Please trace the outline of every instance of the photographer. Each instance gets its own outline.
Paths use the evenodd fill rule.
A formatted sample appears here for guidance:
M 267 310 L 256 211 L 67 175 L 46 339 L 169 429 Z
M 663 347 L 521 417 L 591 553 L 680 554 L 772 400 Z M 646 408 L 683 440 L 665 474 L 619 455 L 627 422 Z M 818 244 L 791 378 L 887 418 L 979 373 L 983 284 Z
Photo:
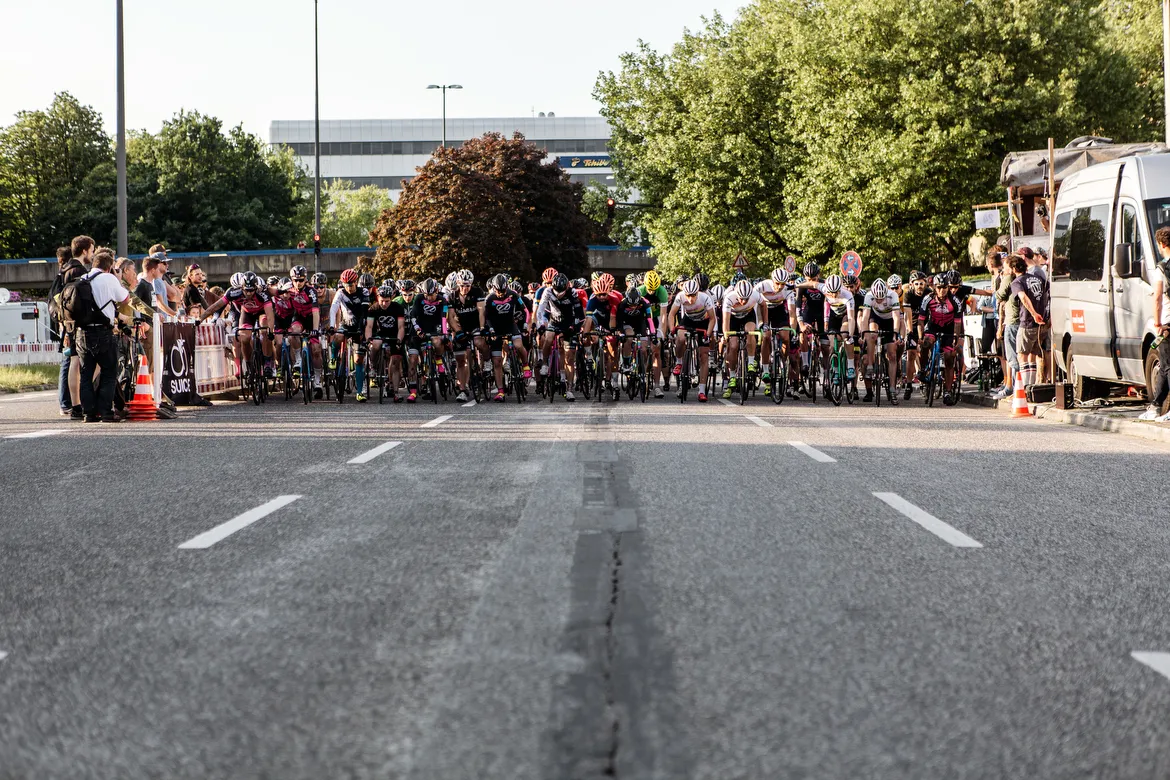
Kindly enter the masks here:
M 1161 260 L 1158 264 L 1158 273 L 1154 285 L 1155 304 L 1154 309 L 1154 328 L 1158 342 L 1157 348 L 1159 359 L 1158 371 L 1154 384 L 1153 397 L 1147 410 L 1138 419 L 1163 423 L 1170 422 L 1170 412 L 1162 416 L 1161 411 L 1170 393 L 1170 227 L 1163 226 L 1156 231 L 1155 241 Z

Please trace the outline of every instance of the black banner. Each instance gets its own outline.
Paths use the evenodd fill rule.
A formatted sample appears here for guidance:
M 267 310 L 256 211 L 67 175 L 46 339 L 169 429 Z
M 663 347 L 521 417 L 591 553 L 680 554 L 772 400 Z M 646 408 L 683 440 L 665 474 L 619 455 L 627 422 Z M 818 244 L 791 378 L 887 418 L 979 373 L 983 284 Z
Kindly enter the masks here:
M 162 393 L 171 399 L 177 406 L 196 405 L 200 400 L 195 388 L 195 364 L 196 326 L 192 323 L 163 323 L 161 335 L 162 367 Z

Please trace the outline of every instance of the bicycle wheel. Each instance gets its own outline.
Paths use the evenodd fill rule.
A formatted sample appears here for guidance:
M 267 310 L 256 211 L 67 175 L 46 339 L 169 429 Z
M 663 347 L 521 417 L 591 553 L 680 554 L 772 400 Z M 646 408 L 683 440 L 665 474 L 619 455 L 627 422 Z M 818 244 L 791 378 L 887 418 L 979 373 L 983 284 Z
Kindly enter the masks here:
M 312 378 L 313 370 L 311 360 L 311 352 L 308 346 L 307 339 L 303 337 L 301 351 L 302 366 L 301 383 L 301 391 L 303 398 L 303 403 L 306 405 L 311 402 L 312 392 Z
M 599 403 L 604 401 L 605 378 L 605 352 L 598 341 L 598 353 L 594 362 L 595 369 L 594 376 L 594 385 L 596 389 L 596 398 Z
M 683 369 L 678 378 L 678 386 L 680 403 L 686 402 L 690 387 L 691 371 L 694 360 L 693 350 L 689 344 L 684 351 Z
M 928 367 L 927 380 L 925 389 L 926 393 L 926 402 L 928 406 L 933 407 L 938 376 L 938 359 L 939 357 L 937 348 L 932 352 Z
M 281 378 L 286 402 L 290 400 L 293 394 L 293 390 L 290 349 L 286 341 L 282 344 L 281 355 Z
M 888 378 L 884 350 L 879 340 L 875 361 L 873 382 L 874 386 L 875 408 L 881 406 L 883 392 Z

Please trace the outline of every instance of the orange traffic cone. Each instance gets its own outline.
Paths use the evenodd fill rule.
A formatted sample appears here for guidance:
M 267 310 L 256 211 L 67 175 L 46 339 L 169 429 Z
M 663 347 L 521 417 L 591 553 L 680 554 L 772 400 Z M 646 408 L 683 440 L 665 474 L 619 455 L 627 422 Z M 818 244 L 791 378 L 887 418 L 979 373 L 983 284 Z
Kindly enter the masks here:
M 135 396 L 127 405 L 130 421 L 152 421 L 157 419 L 157 407 L 153 399 L 153 383 L 151 379 L 145 356 L 140 356 L 140 364 L 136 380 Z
M 1017 371 L 1011 414 L 1013 418 L 1026 417 L 1030 417 L 1031 413 L 1028 405 L 1025 388 L 1023 384 L 1021 372 Z

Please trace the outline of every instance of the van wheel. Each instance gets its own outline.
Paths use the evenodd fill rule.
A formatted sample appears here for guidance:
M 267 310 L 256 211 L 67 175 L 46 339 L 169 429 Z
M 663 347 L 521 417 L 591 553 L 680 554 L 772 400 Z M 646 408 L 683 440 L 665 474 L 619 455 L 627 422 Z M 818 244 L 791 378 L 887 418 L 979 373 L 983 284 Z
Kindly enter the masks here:
M 1075 362 L 1075 356 L 1070 355 L 1066 358 L 1067 376 L 1067 381 L 1072 385 L 1074 402 L 1081 403 L 1101 396 L 1099 382 L 1084 377 L 1080 375 Z
M 1151 349 L 1146 356 L 1145 365 L 1146 394 L 1148 403 L 1152 403 L 1155 395 L 1155 389 L 1156 381 L 1160 366 L 1160 359 L 1157 349 Z M 1162 405 L 1159 414 L 1166 414 L 1170 405 L 1170 397 Z

